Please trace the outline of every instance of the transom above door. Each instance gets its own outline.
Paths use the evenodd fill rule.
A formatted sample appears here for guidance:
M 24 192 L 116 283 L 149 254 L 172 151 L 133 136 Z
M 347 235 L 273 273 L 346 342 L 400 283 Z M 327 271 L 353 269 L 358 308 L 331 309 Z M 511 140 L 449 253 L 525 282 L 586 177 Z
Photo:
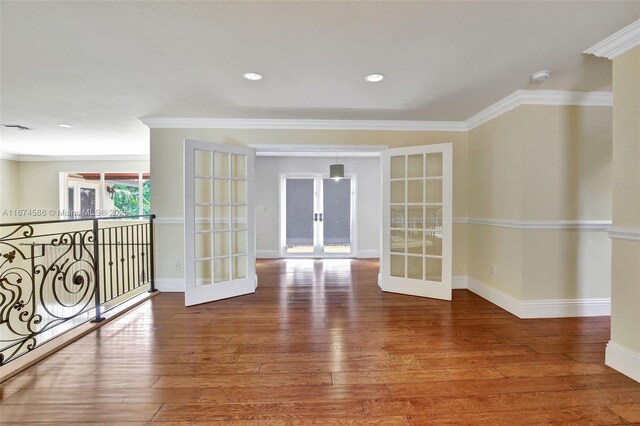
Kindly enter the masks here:
M 338 180 L 330 179 L 325 175 L 281 175 L 280 188 L 280 257 L 352 257 L 356 255 L 355 238 L 355 193 L 356 183 L 355 176 L 348 176 Z

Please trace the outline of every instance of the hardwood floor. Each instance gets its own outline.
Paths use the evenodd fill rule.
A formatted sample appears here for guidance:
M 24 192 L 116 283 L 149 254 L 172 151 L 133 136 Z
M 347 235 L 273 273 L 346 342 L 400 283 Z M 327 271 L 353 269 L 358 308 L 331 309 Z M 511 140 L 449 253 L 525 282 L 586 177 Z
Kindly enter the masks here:
M 258 265 L 259 285 L 257 294 L 186 308 L 181 294 L 163 293 L 0 386 L 0 423 L 5 426 L 17 423 L 134 425 L 152 423 L 178 425 L 254 424 L 258 425 L 305 424 L 321 425 L 526 424 L 626 424 L 640 421 L 640 384 L 604 366 L 604 349 L 609 336 L 609 317 L 521 320 L 466 290 L 455 290 L 453 303 L 382 293 L 376 285 L 378 263 L 373 261 L 326 260 L 259 261 Z

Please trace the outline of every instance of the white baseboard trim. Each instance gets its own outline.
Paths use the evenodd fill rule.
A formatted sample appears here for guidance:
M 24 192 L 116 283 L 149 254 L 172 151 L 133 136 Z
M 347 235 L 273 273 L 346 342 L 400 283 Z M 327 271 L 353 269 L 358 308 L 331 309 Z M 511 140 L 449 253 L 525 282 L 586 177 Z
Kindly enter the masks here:
M 491 287 L 467 277 L 467 288 L 474 293 L 494 304 L 517 316 L 517 317 L 522 318 L 519 300 L 515 298 Z
M 374 250 L 359 250 L 357 253 L 357 258 L 361 259 L 368 258 L 379 258 L 380 256 L 380 251 L 378 250 L 372 249 Z
M 279 258 L 280 254 L 278 250 L 256 250 L 256 258 L 260 259 L 261 258 L 272 259 Z
M 581 299 L 555 299 L 521 300 L 469 277 L 456 275 L 453 279 L 453 289 L 467 289 L 494 304 L 521 318 L 550 318 L 573 317 L 606 316 L 611 315 L 611 299 L 603 298 Z
M 184 279 L 178 278 L 173 279 L 155 279 L 155 285 L 156 289 L 162 292 L 185 292 L 185 284 Z
M 606 348 L 605 359 L 605 364 L 636 381 L 640 382 L 640 354 L 624 346 L 609 341 Z
M 611 300 L 605 298 L 591 299 L 557 299 L 543 300 L 521 301 L 521 318 L 550 318 L 573 317 L 611 316 Z

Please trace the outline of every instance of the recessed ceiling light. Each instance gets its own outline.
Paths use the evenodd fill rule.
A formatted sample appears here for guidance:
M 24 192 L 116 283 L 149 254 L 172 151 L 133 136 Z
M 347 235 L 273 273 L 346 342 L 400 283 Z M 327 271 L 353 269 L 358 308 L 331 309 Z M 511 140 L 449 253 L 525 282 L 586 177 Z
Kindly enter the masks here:
M 64 128 L 73 128 L 73 126 L 68 124 L 58 124 L 59 127 Z
M 244 78 L 248 80 L 254 81 L 258 81 L 263 79 L 263 75 L 262 75 L 258 73 L 250 72 L 244 74 Z
M 543 71 L 539 71 L 532 74 L 531 77 L 532 82 L 536 83 L 540 83 L 546 80 L 550 77 L 550 71 L 546 70 L 541 70 Z
M 384 79 L 384 75 L 380 74 L 371 74 L 366 76 L 365 77 L 365 81 L 370 82 L 379 82 L 383 80 Z

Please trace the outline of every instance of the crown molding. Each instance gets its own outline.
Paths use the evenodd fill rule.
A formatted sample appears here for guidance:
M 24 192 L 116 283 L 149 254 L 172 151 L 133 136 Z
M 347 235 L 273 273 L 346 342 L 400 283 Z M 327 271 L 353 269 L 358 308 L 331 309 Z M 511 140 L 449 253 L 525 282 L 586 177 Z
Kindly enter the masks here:
M 418 121 L 396 120 L 333 120 L 311 119 L 254 119 L 232 118 L 186 118 L 164 117 L 143 117 L 139 119 L 151 129 L 158 128 L 223 129 L 258 129 L 267 130 L 271 129 L 284 130 L 360 130 L 395 131 L 467 131 L 465 123 L 460 121 Z
M 386 150 L 389 146 L 383 145 L 310 145 L 293 144 L 289 145 L 285 144 L 251 144 L 250 147 L 255 149 L 256 156 L 261 157 L 335 157 L 337 154 L 341 157 L 380 157 L 382 151 Z
M 611 60 L 632 49 L 640 45 L 640 18 L 627 26 L 587 49 L 582 52 L 586 54 L 592 54 L 596 56 L 606 58 Z
M 428 131 L 461 132 L 469 131 L 522 105 L 546 105 L 611 106 L 613 103 L 612 92 L 579 92 L 556 90 L 517 90 L 464 121 L 417 121 L 395 120 L 348 120 L 272 119 L 212 118 L 141 117 L 139 120 L 151 129 L 257 129 L 288 130 L 358 130 L 381 131 Z M 149 155 L 133 155 L 47 156 L 0 153 L 0 158 L 18 161 L 81 161 L 104 160 L 124 161 L 128 160 L 149 161 Z M 362 151 L 358 146 L 351 151 Z
M 579 92 L 556 90 L 517 90 L 464 121 L 414 121 L 392 120 L 317 120 L 289 119 L 193 118 L 157 117 L 141 117 L 141 121 L 150 128 L 229 129 L 266 129 L 289 130 L 366 130 L 391 131 L 469 131 L 521 105 L 550 105 L 611 106 L 613 102 L 611 92 Z
M 465 121 L 465 125 L 469 131 L 474 129 L 514 109 L 519 106 L 526 105 L 589 106 L 613 106 L 613 98 L 611 92 L 580 92 L 556 90 L 518 90 L 486 108 Z
M 9 153 L 0 152 L 0 159 L 15 161 L 19 161 L 17 155 Z
M 17 155 L 4 153 L 0 153 L 0 158 L 5 159 L 22 162 L 46 162 L 50 161 L 61 162 L 72 162 L 95 161 L 149 161 L 150 157 L 149 155 L 69 155 L 53 156 L 31 155 Z

